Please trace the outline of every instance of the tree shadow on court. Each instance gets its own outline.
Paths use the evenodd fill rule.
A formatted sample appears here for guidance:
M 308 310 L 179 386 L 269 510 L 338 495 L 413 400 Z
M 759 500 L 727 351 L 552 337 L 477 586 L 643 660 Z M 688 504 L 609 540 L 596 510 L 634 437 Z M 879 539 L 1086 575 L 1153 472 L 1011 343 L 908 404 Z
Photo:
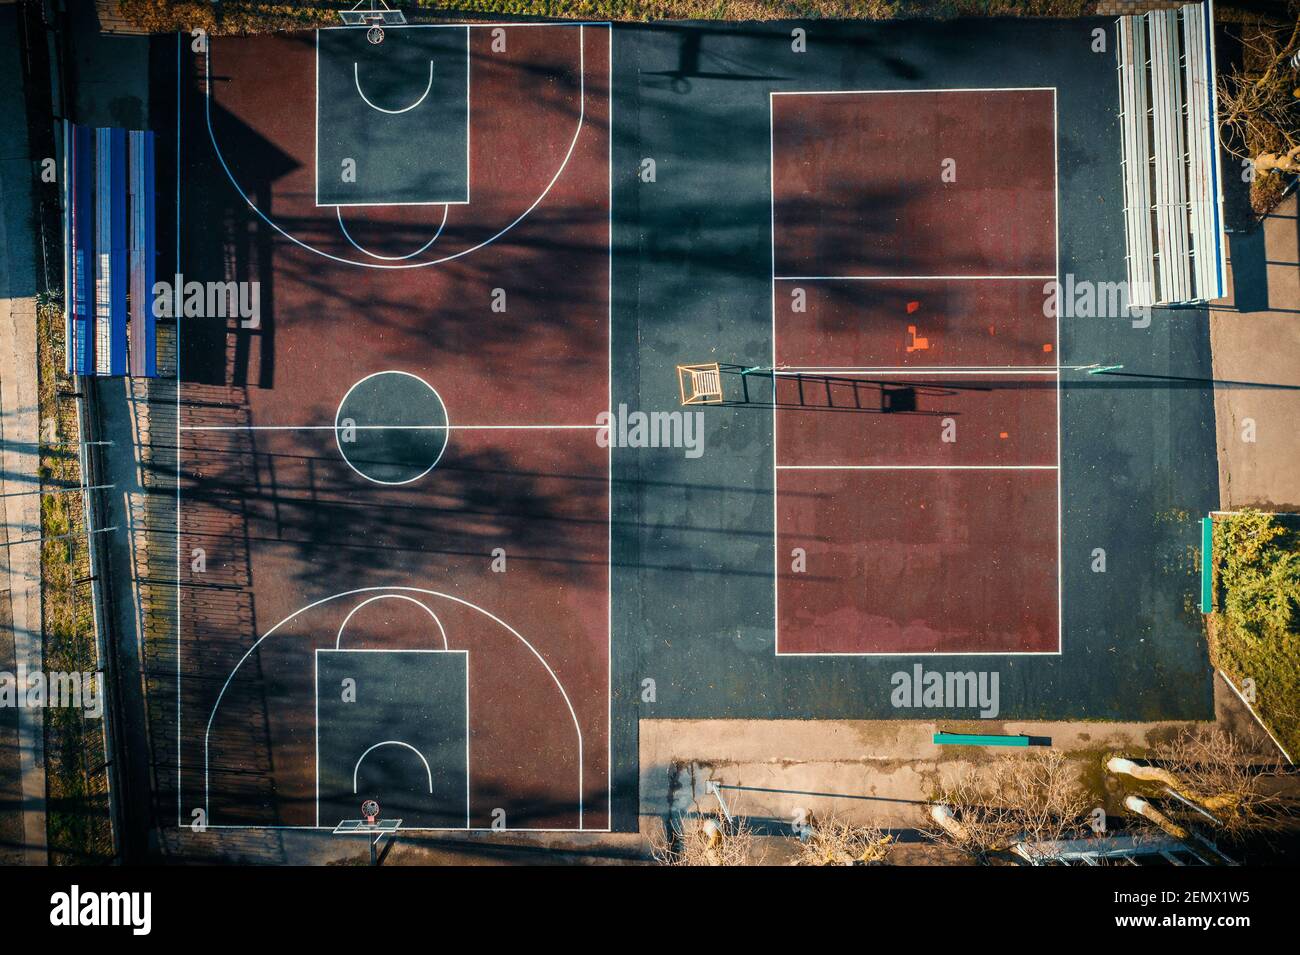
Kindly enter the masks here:
M 183 381 L 205 384 L 271 388 L 275 385 L 276 257 L 272 233 L 230 186 L 217 158 L 210 149 L 192 149 L 183 154 L 179 243 L 182 261 L 178 265 L 185 282 L 221 282 L 258 283 L 256 323 L 241 319 L 229 298 L 222 299 L 225 313 L 178 317 L 178 360 Z M 241 156 L 256 156 L 255 173 L 240 182 L 252 202 L 260 207 L 271 202 L 274 181 L 296 166 L 293 159 L 255 131 L 231 117 L 214 101 L 211 105 L 214 123 L 231 130 L 230 150 Z M 186 105 L 191 121 L 188 132 L 190 143 L 199 135 L 203 99 L 191 97 Z M 204 295 L 205 309 L 218 298 Z
M 187 503 L 238 516 L 247 524 L 248 546 L 287 545 L 299 551 L 304 592 L 312 592 L 322 581 L 345 580 L 377 586 L 435 574 L 445 561 L 488 560 L 494 547 L 505 547 L 512 562 L 525 562 L 544 576 L 571 580 L 583 573 L 578 567 L 605 567 L 606 477 L 594 473 L 578 477 L 521 470 L 518 461 L 499 448 L 449 453 L 430 476 L 409 486 L 389 487 L 366 483 L 348 473 L 332 446 L 328 454 L 292 454 L 259 450 L 206 454 L 205 478 L 184 493 Z

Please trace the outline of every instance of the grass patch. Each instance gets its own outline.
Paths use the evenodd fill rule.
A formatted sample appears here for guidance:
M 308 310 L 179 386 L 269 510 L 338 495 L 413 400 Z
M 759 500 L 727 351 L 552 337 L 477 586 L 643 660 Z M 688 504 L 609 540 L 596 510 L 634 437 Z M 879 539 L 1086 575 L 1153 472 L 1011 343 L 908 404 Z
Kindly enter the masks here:
M 419 7 L 428 11 L 449 10 L 505 15 L 626 21 L 673 20 L 728 20 L 837 19 L 885 20 L 905 18 L 949 18 L 963 16 L 1021 16 L 1070 17 L 1091 14 L 1096 9 L 1093 0 L 463 0 L 447 2 L 420 0 Z
M 1293 756 L 1300 752 L 1300 524 L 1255 510 L 1247 510 L 1215 520 L 1214 532 L 1214 582 L 1220 610 L 1211 616 L 1209 630 L 1212 663 L 1224 671 L 1244 693 L 1253 694 L 1253 705 L 1269 728 Z
M 459 15 L 497 16 L 610 21 L 690 20 L 738 21 L 832 19 L 886 20 L 906 18 L 947 18 L 970 16 L 1069 17 L 1092 15 L 1096 8 L 1096 0 L 418 0 L 414 3 L 392 3 L 412 20 L 452 19 Z M 265 3 L 229 0 L 218 7 L 207 0 L 118 0 L 119 14 L 130 23 L 149 32 L 163 33 L 200 28 L 213 35 L 268 33 L 279 30 L 305 29 L 338 23 L 337 8 L 306 2 Z
M 44 709 L 48 845 L 51 864 L 83 864 L 109 861 L 113 854 L 102 720 L 88 719 L 80 708 L 53 707 Z M 89 556 L 86 538 L 78 534 L 85 526 L 80 493 L 45 493 L 41 500 L 41 562 L 44 671 L 48 672 L 93 672 L 97 670 L 94 624 L 89 587 Z M 42 489 L 47 491 L 80 484 L 75 405 L 59 393 L 73 391 L 73 381 L 63 373 L 64 330 L 60 303 L 48 298 L 37 303 L 39 408 L 41 424 L 40 473 Z

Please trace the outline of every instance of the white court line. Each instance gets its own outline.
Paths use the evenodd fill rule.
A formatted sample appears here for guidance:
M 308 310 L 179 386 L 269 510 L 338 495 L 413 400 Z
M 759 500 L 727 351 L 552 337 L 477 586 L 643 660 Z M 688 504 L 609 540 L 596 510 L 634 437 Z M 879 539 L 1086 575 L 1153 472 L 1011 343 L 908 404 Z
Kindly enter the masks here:
M 424 610 L 438 628 L 445 651 L 450 649 L 446 631 L 441 621 L 435 612 L 420 600 L 404 594 L 382 594 L 366 599 L 350 610 L 340 625 L 336 634 L 335 650 L 342 653 L 341 641 L 346 628 L 354 615 L 368 605 L 386 599 L 405 601 L 412 603 Z M 396 652 L 394 651 L 379 651 L 383 652 Z M 355 652 L 366 652 L 359 650 Z
M 219 829 L 231 832 L 276 832 L 329 833 L 334 832 L 335 826 L 327 825 L 236 825 L 226 822 L 226 824 L 204 826 L 205 829 Z M 499 835 L 504 830 L 489 828 L 466 829 L 461 826 L 403 825 L 397 832 L 410 833 L 462 833 L 466 832 Z M 511 829 L 507 827 L 503 832 L 530 833 L 574 833 L 577 829 Z M 607 827 L 603 829 L 583 829 L 584 833 L 606 833 L 615 831 Z
M 339 649 L 336 642 L 336 648 L 316 648 L 313 658 L 314 667 L 315 737 L 315 819 L 317 828 L 323 828 L 320 823 L 320 734 L 319 703 L 320 699 L 319 658 L 322 653 L 357 654 L 411 654 L 452 653 L 464 656 L 465 690 L 464 720 L 465 724 L 466 791 L 465 798 L 465 830 L 471 826 L 471 815 L 470 730 L 470 712 L 468 658 L 469 652 L 465 650 L 442 650 L 391 648 L 361 648 Z M 348 619 L 363 606 L 384 597 L 400 597 L 411 600 L 424 608 L 422 603 L 402 595 L 388 594 L 363 601 L 349 613 Z M 456 831 L 456 827 L 445 827 L 446 831 Z M 356 779 L 354 766 L 354 794 L 356 791 Z M 447 637 L 443 630 L 444 645 Z M 338 632 L 341 638 L 343 628 Z M 438 622 L 440 631 L 443 626 Z M 425 760 L 426 770 L 429 764 Z M 430 793 L 432 788 L 430 779 Z
M 954 368 L 913 366 L 886 368 L 867 368 L 850 366 L 840 367 L 829 366 L 816 368 L 776 369 L 771 373 L 778 377 L 798 377 L 813 375 L 892 377 L 913 376 L 938 377 L 966 375 L 971 376 L 1012 376 L 1035 375 L 1050 376 L 1057 375 L 1059 371 L 1057 367 L 1015 366 L 1003 368 Z
M 413 426 L 400 430 L 435 430 L 450 431 L 450 411 L 438 392 L 428 382 L 416 375 L 405 371 L 389 369 L 373 372 L 361 378 L 350 387 L 341 400 L 337 408 L 334 424 L 334 435 L 336 447 L 341 457 L 351 470 L 364 479 L 373 483 L 386 486 L 400 486 L 413 483 L 426 475 L 436 467 L 450 443 L 449 436 L 444 437 L 444 443 L 432 463 L 417 475 L 401 481 L 388 481 L 370 476 L 353 465 L 339 438 L 339 419 L 348 398 L 355 389 L 368 380 L 384 375 L 398 375 L 418 381 L 434 396 L 442 410 L 447 423 L 442 426 Z M 382 426 L 374 430 L 390 430 L 395 426 Z
M 434 63 L 430 59 L 428 78 L 426 88 L 416 100 L 407 106 L 400 109 L 389 109 L 381 107 L 371 102 L 362 89 L 359 79 L 359 64 L 354 60 L 354 84 L 361 99 L 373 110 L 390 115 L 399 115 L 410 111 L 418 107 L 428 96 L 431 91 L 434 73 Z
M 554 425 L 542 424 L 520 425 L 508 424 L 504 425 L 354 425 L 351 430 L 435 430 L 458 431 L 502 431 L 525 430 L 600 430 L 605 426 L 593 424 L 571 425 Z M 339 431 L 338 425 L 238 425 L 222 426 L 186 425 L 181 427 L 181 431 Z
M 469 23 L 427 23 L 407 24 L 385 27 L 386 30 L 443 29 L 484 29 L 497 27 L 506 28 L 547 27 L 612 27 L 612 21 L 586 21 L 566 20 L 564 21 L 530 22 L 502 21 L 477 21 Z M 349 25 L 319 26 L 318 31 L 358 29 Z
M 402 740 L 385 740 L 370 746 L 358 759 L 354 766 L 353 779 L 353 793 L 357 795 L 359 783 L 359 769 L 362 762 L 374 749 L 392 745 L 405 747 L 416 754 L 424 765 L 426 771 L 429 794 L 433 793 L 432 771 L 427 759 L 416 747 Z
M 467 205 L 470 201 L 470 182 L 471 164 L 470 160 L 471 128 L 471 55 L 470 32 L 467 25 L 457 24 L 443 24 L 446 28 L 465 29 L 465 130 L 466 144 L 465 153 L 466 187 L 464 199 L 436 201 L 384 202 L 358 202 L 342 203 L 335 208 L 398 206 L 453 205 Z M 313 155 L 319 168 L 319 30 L 318 28 L 315 53 L 316 73 L 314 128 L 315 151 Z M 322 208 L 319 195 L 319 169 L 317 167 L 317 176 L 314 183 L 315 205 Z M 361 91 L 357 71 L 357 65 L 354 61 L 354 82 L 364 101 L 373 106 Z M 430 87 L 432 82 L 433 64 L 430 60 Z M 404 29 L 409 25 L 400 25 L 389 29 Z M 424 95 L 428 95 L 428 87 Z
M 1017 274 L 993 275 L 916 275 L 782 275 L 774 276 L 774 281 L 862 281 L 866 282 L 881 281 L 982 281 L 1053 280 L 1057 276 L 1051 275 Z
M 348 231 L 342 217 L 342 206 L 335 207 L 339 226 L 345 238 L 353 247 L 364 254 L 383 261 L 404 261 L 422 253 L 434 244 L 444 231 L 448 219 L 449 203 L 443 203 L 444 213 L 440 224 L 432 237 L 423 245 L 412 252 L 402 256 L 390 256 L 378 254 L 362 247 L 355 241 Z
M 796 657 L 931 656 L 957 657 L 962 656 L 1060 656 L 1063 652 L 1063 607 L 1061 447 L 1061 371 L 1078 370 L 1094 366 L 1010 366 L 943 370 L 912 366 L 897 368 L 844 367 L 840 368 L 777 368 L 776 282 L 781 281 L 1055 281 L 1059 287 L 1060 266 L 1059 211 L 1059 136 L 1056 87 L 992 87 L 984 88 L 769 91 L 769 186 L 770 204 L 772 367 L 773 407 L 777 407 L 777 382 L 780 377 L 812 374 L 914 376 L 937 377 L 941 375 L 1043 375 L 1056 377 L 1057 427 L 1056 465 L 872 465 L 852 466 L 778 465 L 777 415 L 773 411 L 773 526 L 775 655 Z M 1055 222 L 1055 275 L 903 275 L 881 276 L 845 275 L 777 275 L 775 247 L 775 196 L 774 97 L 779 96 L 816 96 L 891 93 L 943 93 L 1039 91 L 1053 91 Z M 944 651 L 783 653 L 780 648 L 780 620 L 779 607 L 780 569 L 779 472 L 785 470 L 1044 470 L 1057 472 L 1058 548 L 1058 645 L 1054 651 L 998 651 L 978 652 Z M 1060 311 L 1056 315 L 1056 351 L 1060 355 Z
M 807 471 L 812 470 L 867 470 L 871 471 L 914 470 L 977 470 L 1054 471 L 1058 470 L 1057 465 L 926 465 L 888 464 L 886 465 L 778 465 L 777 470 Z
M 585 55 L 582 26 L 579 24 L 579 113 L 575 130 L 564 159 L 545 188 L 519 216 L 490 238 L 459 252 L 429 261 L 387 264 L 358 261 L 329 253 L 315 247 L 293 235 L 272 219 L 253 202 L 233 174 L 216 139 L 212 124 L 212 111 L 211 42 L 207 46 L 204 54 L 205 72 L 205 117 L 208 134 L 218 160 L 232 185 L 251 210 L 280 235 L 307 251 L 341 264 L 374 269 L 401 269 L 420 268 L 442 264 L 470 254 L 491 245 L 512 230 L 535 210 L 548 195 L 564 171 L 575 149 L 584 125 L 585 117 Z M 428 205 L 440 205 L 445 203 L 437 202 Z
M 984 87 L 905 89 L 901 88 L 891 89 L 824 90 L 792 91 L 772 91 L 769 96 L 817 96 L 910 93 L 951 93 L 986 92 L 1055 91 L 1056 87 L 1019 86 L 1021 87 Z
M 503 620 L 480 606 L 458 597 L 429 589 L 404 586 L 358 588 L 324 597 L 299 608 L 278 622 L 256 640 L 245 652 L 226 678 L 210 712 L 204 735 L 204 815 L 210 820 L 210 738 L 214 722 L 223 699 L 238 671 L 257 650 L 260 645 L 282 627 L 303 613 L 334 600 L 363 593 L 386 592 L 417 593 L 449 600 L 475 611 L 502 627 L 523 644 L 542 665 L 561 694 L 574 726 L 576 738 L 578 773 L 577 787 L 578 829 L 583 829 L 584 807 L 584 747 L 581 726 L 570 698 L 554 670 L 537 649 L 520 633 Z
M 1061 370 L 1059 366 L 1062 356 L 1060 321 L 1060 304 L 1058 296 L 1056 303 L 1055 351 L 1059 369 L 1056 377 L 1057 447 L 1057 511 L 1058 565 L 1058 654 L 1063 654 L 1064 644 L 1063 585 L 1063 530 L 1062 437 L 1062 408 L 1064 397 L 1061 386 Z M 1058 91 L 1053 87 L 1054 221 L 1055 241 L 1054 255 L 1055 271 L 1055 288 L 1060 290 L 1060 191 Z
M 175 395 L 176 433 L 175 516 L 176 538 L 176 701 L 177 773 L 176 789 L 177 829 L 183 825 L 183 776 L 182 769 L 184 736 L 182 730 L 182 661 L 181 514 L 181 470 L 180 437 L 182 377 L 181 369 L 183 349 L 177 346 Z M 176 129 L 175 206 L 175 274 L 181 274 L 181 167 L 182 145 L 182 34 L 178 31 L 176 39 L 176 100 L 177 106 Z M 178 346 L 181 340 L 182 315 L 176 318 L 176 334 Z
M 607 108 L 606 127 L 609 132 L 607 139 L 607 281 L 607 408 L 614 408 L 613 391 L 612 301 L 613 295 L 613 133 L 614 127 L 612 94 L 614 86 L 612 27 L 607 32 Z M 607 450 L 607 769 L 609 783 L 606 788 L 607 827 L 612 828 L 612 779 L 614 773 L 612 751 L 613 730 L 612 665 L 612 601 L 613 581 L 612 529 L 614 520 L 613 503 L 613 447 L 612 442 Z
M 780 655 L 780 628 L 779 602 L 780 582 L 779 483 L 778 450 L 777 377 L 774 373 L 772 377 L 772 439 L 773 487 L 772 491 L 773 523 L 773 547 L 774 647 L 776 655 Z M 769 174 L 770 252 L 771 343 L 773 368 L 777 367 L 776 272 L 775 230 L 774 93 L 769 91 Z

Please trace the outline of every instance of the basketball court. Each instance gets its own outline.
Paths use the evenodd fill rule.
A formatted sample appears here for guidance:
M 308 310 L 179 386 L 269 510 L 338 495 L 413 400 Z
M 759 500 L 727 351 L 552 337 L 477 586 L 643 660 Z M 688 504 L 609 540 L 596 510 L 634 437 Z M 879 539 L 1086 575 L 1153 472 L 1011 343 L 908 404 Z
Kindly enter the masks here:
M 609 406 L 610 240 L 609 29 L 602 25 L 408 25 L 388 21 L 377 43 L 371 24 L 255 38 L 217 38 L 200 54 L 178 47 L 179 272 L 260 284 L 260 315 L 237 323 L 183 318 L 180 325 L 178 521 L 179 609 L 178 822 L 189 825 L 199 812 L 209 828 L 347 829 L 369 799 L 401 829 L 608 829 L 610 824 L 610 451 L 595 442 L 597 415 Z
M 1180 719 L 1213 712 L 1188 545 L 1217 485 L 1208 338 L 1189 309 L 1139 327 L 1128 313 L 1081 321 L 1059 310 L 1057 282 L 1108 283 L 1126 274 L 1126 215 L 1115 51 L 1095 53 L 1078 21 L 814 23 L 802 54 L 788 24 L 410 23 L 366 17 L 335 28 L 175 44 L 177 263 L 185 279 L 257 285 L 255 314 L 181 317 L 179 325 L 175 712 L 155 718 L 178 825 L 235 831 L 232 845 L 299 829 L 382 840 L 397 831 L 633 831 L 641 813 L 637 734 L 641 719 L 975 719 L 968 708 L 896 708 L 891 688 L 912 667 L 988 671 L 1000 680 L 999 718 Z M 664 445 L 603 447 L 600 416 L 618 410 L 699 415 L 700 455 Z M 1117 39 L 1114 21 L 1092 17 L 1084 25 Z

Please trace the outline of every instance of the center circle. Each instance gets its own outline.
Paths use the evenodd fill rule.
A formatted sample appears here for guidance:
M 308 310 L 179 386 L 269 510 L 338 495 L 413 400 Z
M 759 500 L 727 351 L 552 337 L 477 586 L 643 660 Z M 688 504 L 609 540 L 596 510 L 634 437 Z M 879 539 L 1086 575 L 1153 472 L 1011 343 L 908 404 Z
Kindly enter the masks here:
M 435 389 L 418 376 L 403 371 L 384 371 L 369 375 L 355 383 L 344 396 L 336 412 L 334 434 L 337 446 L 345 462 L 360 476 L 377 484 L 400 485 L 416 481 L 435 467 L 447 447 L 449 422 L 445 406 Z

